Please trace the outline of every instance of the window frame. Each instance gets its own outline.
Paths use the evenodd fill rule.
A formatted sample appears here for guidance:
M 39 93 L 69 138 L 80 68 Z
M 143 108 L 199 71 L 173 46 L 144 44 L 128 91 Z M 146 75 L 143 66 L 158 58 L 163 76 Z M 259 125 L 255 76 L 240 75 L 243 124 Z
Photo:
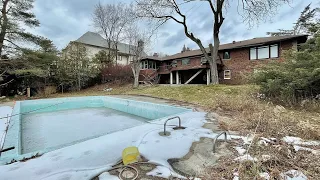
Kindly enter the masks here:
M 226 80 L 230 80 L 231 78 L 231 74 L 231 70 L 224 70 L 224 79 Z M 229 72 L 229 76 L 230 76 L 229 78 L 226 78 L 226 72 Z
M 271 44 L 258 46 L 252 47 L 249 48 L 249 60 L 252 61 L 256 60 L 260 60 L 275 59 L 280 57 L 280 52 L 279 54 L 280 48 L 280 44 L 278 43 L 276 44 Z M 268 47 L 268 57 L 266 58 L 259 58 L 259 55 L 258 50 L 264 47 Z M 277 57 L 271 57 L 271 47 L 275 47 L 273 46 L 277 46 Z M 255 50 L 255 58 L 253 59 L 251 54 L 251 50 L 255 49 L 253 50 Z
M 191 62 L 190 58 L 183 58 L 185 59 L 181 59 L 181 64 L 182 66 L 186 66 L 191 64 Z M 187 64 L 182 63 L 185 61 L 187 61 Z
M 231 56 L 230 51 L 223 51 L 223 55 L 222 53 L 223 57 L 222 59 L 225 60 L 230 60 L 231 58 Z M 225 58 L 225 53 L 228 53 L 229 57 L 230 58 Z

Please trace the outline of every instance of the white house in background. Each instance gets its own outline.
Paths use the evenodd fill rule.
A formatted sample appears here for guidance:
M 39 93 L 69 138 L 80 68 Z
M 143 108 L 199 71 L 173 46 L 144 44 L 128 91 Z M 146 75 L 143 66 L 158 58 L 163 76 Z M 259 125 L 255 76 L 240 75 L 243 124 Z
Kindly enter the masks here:
M 81 43 L 86 47 L 88 55 L 89 58 L 93 58 L 99 51 L 104 50 L 108 52 L 109 51 L 108 46 L 108 41 L 101 36 L 100 34 L 93 32 L 88 31 L 79 38 L 73 42 Z M 118 46 L 118 58 L 115 58 L 114 61 L 117 64 L 126 65 L 130 64 L 130 62 L 133 58 L 134 54 L 130 53 L 130 47 L 133 47 L 128 44 L 120 43 L 119 41 Z M 115 51 L 115 48 L 111 50 Z

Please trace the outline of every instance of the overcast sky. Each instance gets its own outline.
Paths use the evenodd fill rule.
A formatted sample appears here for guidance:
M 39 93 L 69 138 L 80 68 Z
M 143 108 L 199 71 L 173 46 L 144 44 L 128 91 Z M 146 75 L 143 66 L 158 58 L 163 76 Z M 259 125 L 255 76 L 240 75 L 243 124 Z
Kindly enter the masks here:
M 34 33 L 51 39 L 59 49 L 65 47 L 69 41 L 75 40 L 88 31 L 95 31 L 91 21 L 92 14 L 94 7 L 99 1 L 98 0 L 35 0 L 34 11 L 41 24 L 38 28 L 30 30 Z M 230 6 L 227 10 L 226 18 L 224 23 L 220 32 L 221 43 L 225 43 L 258 37 L 266 36 L 266 32 L 271 31 L 275 31 L 278 29 L 290 29 L 299 16 L 304 7 L 310 3 L 315 7 L 316 3 L 319 7 L 319 0 L 291 0 L 291 5 L 282 5 L 272 19 L 265 22 L 260 22 L 259 26 L 250 27 L 244 23 L 234 4 L 239 0 L 231 0 Z M 157 38 L 154 40 L 153 51 L 149 53 L 158 52 L 169 54 L 178 53 L 182 48 L 184 44 L 193 49 L 198 49 L 197 45 L 185 37 L 182 26 L 173 22 L 169 21 L 158 30 Z M 202 41 L 207 46 L 212 40 L 212 14 L 206 3 L 200 3 L 198 2 L 186 5 L 183 8 L 188 18 L 188 24 L 190 28 Z M 114 3 L 119 2 L 116 0 L 100 0 L 103 3 Z M 121 2 L 131 2 L 124 0 Z

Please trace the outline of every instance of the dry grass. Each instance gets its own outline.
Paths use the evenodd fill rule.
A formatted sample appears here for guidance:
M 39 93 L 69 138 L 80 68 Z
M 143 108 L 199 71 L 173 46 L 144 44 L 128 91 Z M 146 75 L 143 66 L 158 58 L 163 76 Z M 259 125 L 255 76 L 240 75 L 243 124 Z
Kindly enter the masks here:
M 257 132 L 267 137 L 271 137 L 296 136 L 307 139 L 311 139 L 320 140 L 320 116 L 319 112 L 313 111 L 308 111 L 302 108 L 284 108 L 261 100 L 256 97 L 258 91 L 258 87 L 249 85 L 238 86 L 217 85 L 219 86 L 186 86 L 174 87 L 162 86 L 136 89 L 126 93 L 133 94 L 146 95 L 163 98 L 189 102 L 200 106 L 209 111 L 214 111 L 221 115 L 230 117 L 230 120 L 220 119 L 221 126 L 228 130 L 240 131 L 244 133 L 248 133 L 253 131 L 260 120 L 261 123 L 258 127 Z
M 253 179 L 264 179 L 260 177 L 260 173 L 264 172 L 268 173 L 271 179 L 281 179 L 281 173 L 286 172 L 293 169 L 298 170 L 305 174 L 309 179 L 318 179 L 320 176 L 320 167 L 319 169 L 320 160 L 319 156 L 307 151 L 300 151 L 296 152 L 291 145 L 289 145 L 283 142 L 279 142 L 276 144 L 265 146 L 258 143 L 258 139 L 256 138 L 249 151 L 249 154 L 258 159 L 255 161 L 249 161 L 237 162 L 233 160 L 236 157 L 223 157 L 219 159 L 219 162 L 216 166 L 208 168 L 205 174 L 206 179 L 233 179 L 235 171 L 239 174 L 240 179 L 250 180 Z M 236 151 L 232 148 L 242 143 L 241 142 L 235 143 L 236 139 L 232 142 L 229 142 L 229 150 Z

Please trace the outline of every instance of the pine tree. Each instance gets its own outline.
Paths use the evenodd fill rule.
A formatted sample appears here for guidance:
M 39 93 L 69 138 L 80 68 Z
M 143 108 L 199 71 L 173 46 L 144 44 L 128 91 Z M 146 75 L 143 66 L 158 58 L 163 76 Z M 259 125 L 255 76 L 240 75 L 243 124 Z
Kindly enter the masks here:
M 35 36 L 32 34 L 24 31 L 24 29 L 20 26 L 23 24 L 29 27 L 36 27 L 40 25 L 39 21 L 35 17 L 34 13 L 31 12 L 33 5 L 34 0 L 2 0 L 0 3 L 1 10 L 0 19 L 0 57 L 6 53 L 13 52 L 16 50 L 20 50 L 22 48 L 15 42 L 20 41 L 30 41 L 32 42 L 39 41 L 39 37 Z

